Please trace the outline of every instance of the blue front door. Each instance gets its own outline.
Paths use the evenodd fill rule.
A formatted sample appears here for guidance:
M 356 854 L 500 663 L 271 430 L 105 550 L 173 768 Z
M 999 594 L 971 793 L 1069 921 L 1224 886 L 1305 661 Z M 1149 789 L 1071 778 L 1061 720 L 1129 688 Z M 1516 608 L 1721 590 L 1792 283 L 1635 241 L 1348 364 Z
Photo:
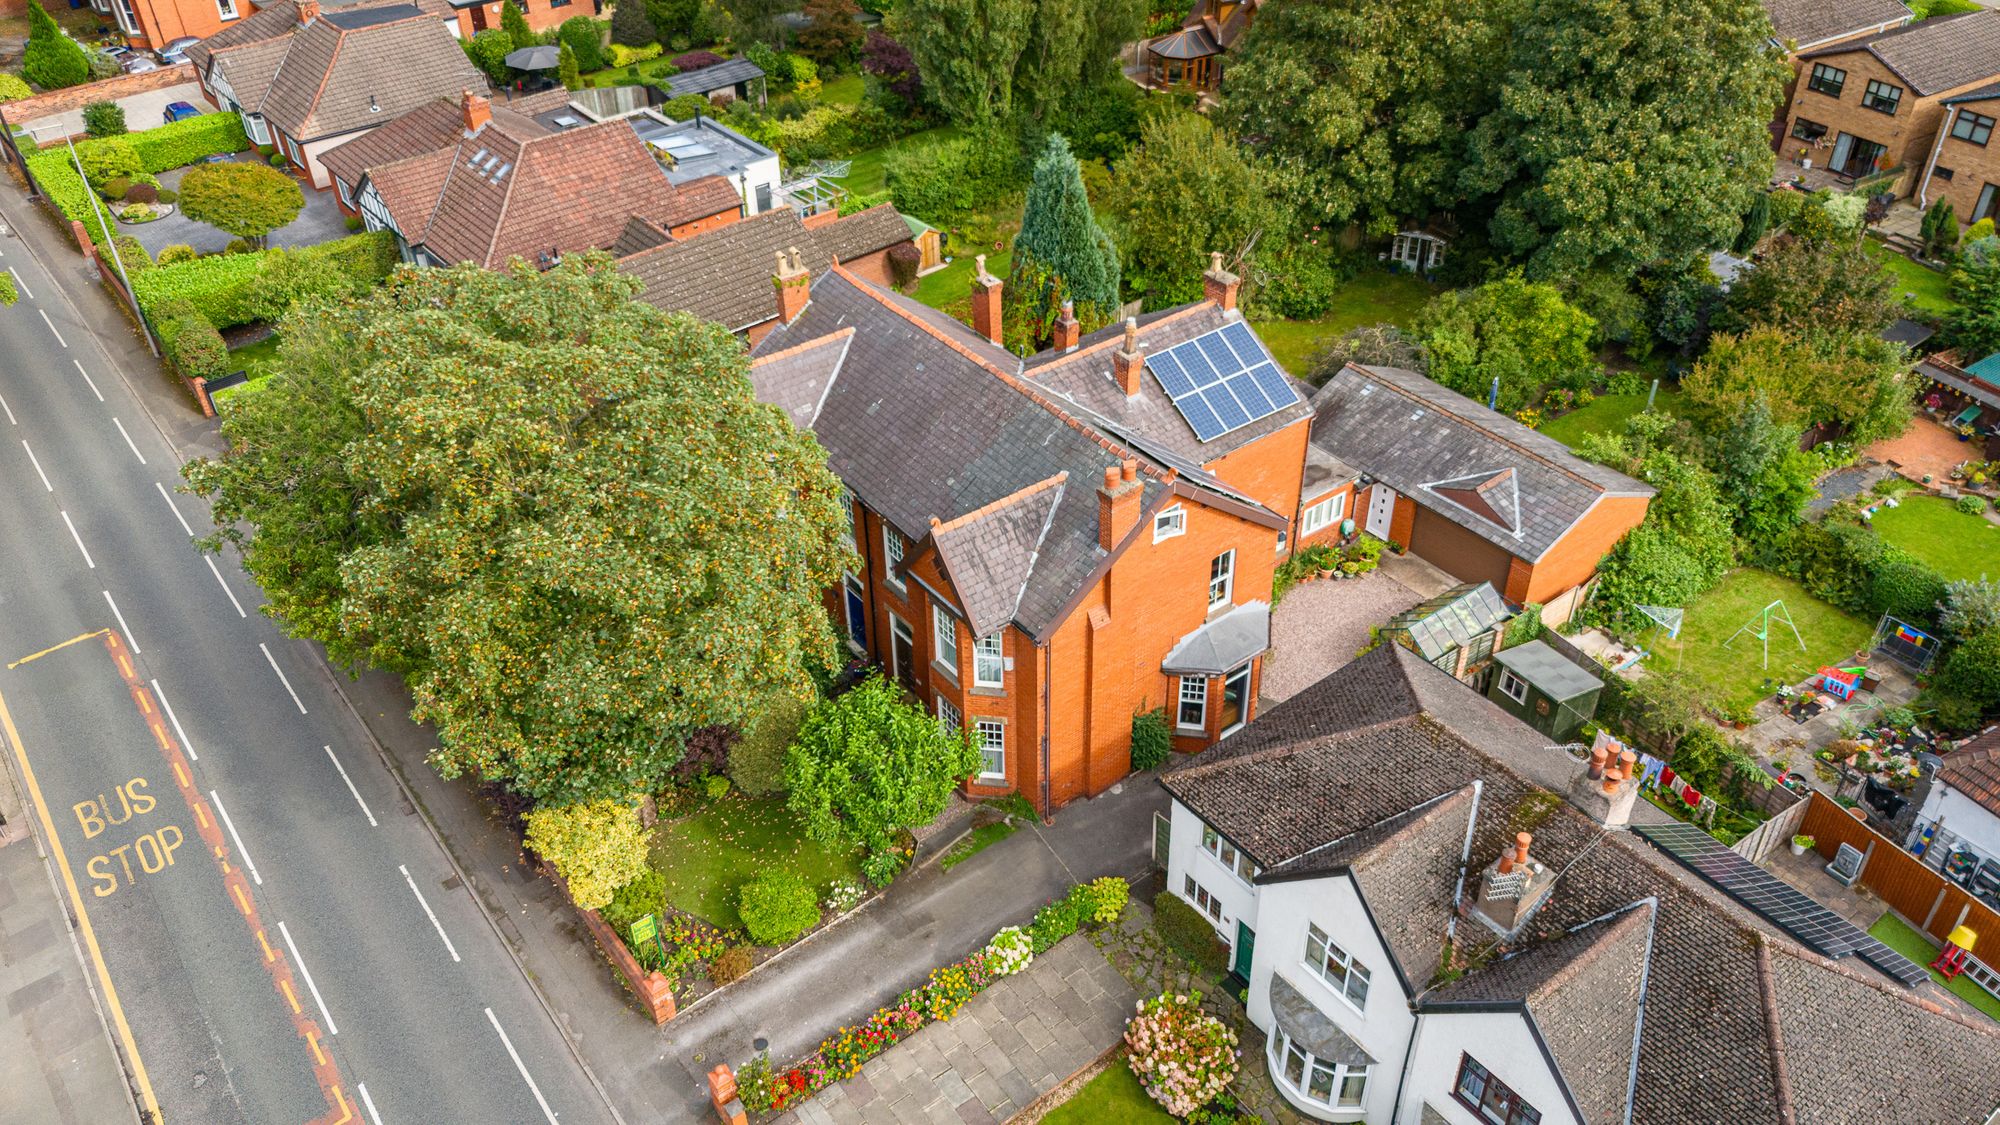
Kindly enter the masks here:
M 866 630 L 867 608 L 858 580 L 849 575 L 845 582 L 846 615 L 849 638 L 857 648 L 865 650 L 867 646 L 867 634 Z

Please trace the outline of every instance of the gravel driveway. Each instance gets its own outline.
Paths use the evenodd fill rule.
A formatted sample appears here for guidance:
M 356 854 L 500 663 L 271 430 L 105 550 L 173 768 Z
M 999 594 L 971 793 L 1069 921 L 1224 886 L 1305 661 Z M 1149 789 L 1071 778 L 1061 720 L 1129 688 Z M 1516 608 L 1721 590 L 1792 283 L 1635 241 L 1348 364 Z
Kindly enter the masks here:
M 1273 702 L 1285 700 L 1353 659 L 1368 639 L 1370 627 L 1385 624 L 1391 617 L 1423 600 L 1414 592 L 1378 571 L 1355 579 L 1318 581 L 1294 586 L 1273 611 L 1271 630 L 1272 651 L 1265 657 L 1260 693 L 1262 699 Z

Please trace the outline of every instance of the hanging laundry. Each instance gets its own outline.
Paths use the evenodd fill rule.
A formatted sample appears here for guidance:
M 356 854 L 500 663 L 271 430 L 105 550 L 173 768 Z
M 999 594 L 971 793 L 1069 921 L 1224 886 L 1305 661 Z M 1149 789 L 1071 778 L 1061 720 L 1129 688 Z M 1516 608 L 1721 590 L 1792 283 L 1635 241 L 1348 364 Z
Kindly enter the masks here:
M 1663 766 L 1659 779 L 1659 784 L 1672 792 L 1678 793 L 1677 776 L 1671 768 Z
M 1639 757 L 1641 772 L 1639 780 L 1642 786 L 1649 786 L 1659 783 L 1666 767 L 1664 762 L 1647 754 L 1642 753 Z
M 1702 796 L 1692 785 L 1688 785 L 1681 791 L 1680 795 L 1686 804 L 1691 807 L 1697 807 L 1702 799 Z

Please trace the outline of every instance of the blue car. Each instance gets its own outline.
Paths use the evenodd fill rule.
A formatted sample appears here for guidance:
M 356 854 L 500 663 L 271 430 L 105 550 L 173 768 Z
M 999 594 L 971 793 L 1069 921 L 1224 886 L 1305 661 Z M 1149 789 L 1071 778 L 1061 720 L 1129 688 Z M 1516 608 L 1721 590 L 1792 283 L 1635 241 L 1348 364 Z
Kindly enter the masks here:
M 164 123 L 170 124 L 182 120 L 199 116 L 200 112 L 194 105 L 186 101 L 175 101 L 166 106 L 163 112 Z

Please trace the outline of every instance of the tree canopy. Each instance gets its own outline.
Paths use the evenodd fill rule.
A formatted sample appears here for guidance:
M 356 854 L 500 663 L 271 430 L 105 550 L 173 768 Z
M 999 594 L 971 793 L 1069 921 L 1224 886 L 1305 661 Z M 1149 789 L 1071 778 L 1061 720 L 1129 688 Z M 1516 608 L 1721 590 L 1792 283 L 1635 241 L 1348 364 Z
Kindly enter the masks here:
M 186 172 L 180 184 L 180 207 L 189 218 L 217 227 L 261 247 L 268 233 L 292 222 L 304 207 L 304 198 L 298 183 L 283 172 L 264 163 L 232 161 L 212 164 L 198 164 Z
M 1801 337 L 1778 327 L 1758 326 L 1735 335 L 1716 335 L 1705 355 L 1681 381 L 1691 414 L 1711 432 L 1720 432 L 1759 400 L 1766 406 L 1775 424 L 1805 428 L 1830 423 L 1843 426 L 1847 440 L 1863 444 L 1901 433 L 1911 415 L 1910 393 L 1903 379 L 1904 349 L 1870 334 L 1855 332 L 1827 332 Z
M 1125 280 L 1153 307 L 1166 307 L 1200 298 L 1203 274 L 1212 251 L 1232 255 L 1249 247 L 1253 237 L 1282 225 L 1282 218 L 1267 200 L 1263 175 L 1248 161 L 1245 150 L 1217 130 L 1207 117 L 1191 113 L 1152 116 L 1142 127 L 1139 142 L 1118 161 L 1106 210 L 1117 233 Z
M 1119 307 L 1120 280 L 1117 250 L 1093 214 L 1077 161 L 1060 133 L 1050 135 L 1043 155 L 1038 159 L 1026 198 L 1021 229 L 1014 240 L 1009 282 L 1002 294 L 1008 306 L 1006 321 L 1028 331 L 1036 344 L 1043 342 L 1063 300 L 1071 300 L 1086 332 L 1109 322 Z
M 887 28 L 908 49 L 933 99 L 953 123 L 976 127 L 1010 119 L 1019 111 L 1036 118 L 1094 85 L 1117 78 L 1118 52 L 1124 43 L 1140 38 L 1148 9 L 1142 0 L 1104 0 L 1086 5 L 1069 0 L 903 0 L 893 9 Z
M 1945 331 L 1951 344 L 1959 350 L 1968 363 L 2000 351 L 2000 256 L 1981 258 L 1967 255 L 1950 277 L 1950 293 L 1959 306 L 1946 316 Z
M 406 675 L 417 701 L 415 717 L 439 728 L 433 763 L 448 777 L 468 771 L 553 803 L 627 794 L 661 777 L 693 730 L 743 720 L 749 702 L 780 690 L 808 694 L 806 662 L 831 663 L 833 642 L 820 599 L 848 562 L 837 486 L 816 443 L 751 394 L 742 346 L 718 326 L 631 300 L 637 287 L 602 255 L 572 256 L 552 271 L 406 270 L 367 297 L 332 308 L 299 307 L 285 320 L 278 372 L 224 424 L 232 455 L 188 466 L 195 491 L 216 499 L 220 539 L 236 543 L 291 634 L 321 641 L 339 662 L 367 661 Z
M 1893 278 L 1875 257 L 1857 243 L 1841 241 L 1822 244 L 1787 236 L 1776 239 L 1770 249 L 1734 283 L 1714 326 L 1720 331 L 1736 331 L 1751 325 L 1768 325 L 1799 333 L 1848 331 L 1876 335 L 1891 324 L 1898 312 Z
M 87 81 L 91 74 L 90 61 L 81 45 L 69 38 L 49 15 L 38 0 L 29 0 L 30 32 L 22 59 L 22 74 L 29 81 L 45 90 L 53 90 L 76 85 Z
M 838 64 L 844 65 L 853 61 L 865 37 L 859 19 L 859 9 L 853 0 L 808 0 L 804 11 L 810 22 L 798 35 L 800 51 L 822 65 Z
M 1510 413 L 1538 404 L 1546 391 L 1556 388 L 1583 389 L 1597 376 L 1592 343 L 1597 324 L 1591 317 L 1569 304 L 1555 286 L 1527 281 L 1517 272 L 1473 289 L 1449 291 L 1433 298 L 1420 314 L 1412 331 L 1429 358 L 1428 375 L 1439 383 L 1486 403 L 1493 379 L 1499 379 L 1498 409 Z

